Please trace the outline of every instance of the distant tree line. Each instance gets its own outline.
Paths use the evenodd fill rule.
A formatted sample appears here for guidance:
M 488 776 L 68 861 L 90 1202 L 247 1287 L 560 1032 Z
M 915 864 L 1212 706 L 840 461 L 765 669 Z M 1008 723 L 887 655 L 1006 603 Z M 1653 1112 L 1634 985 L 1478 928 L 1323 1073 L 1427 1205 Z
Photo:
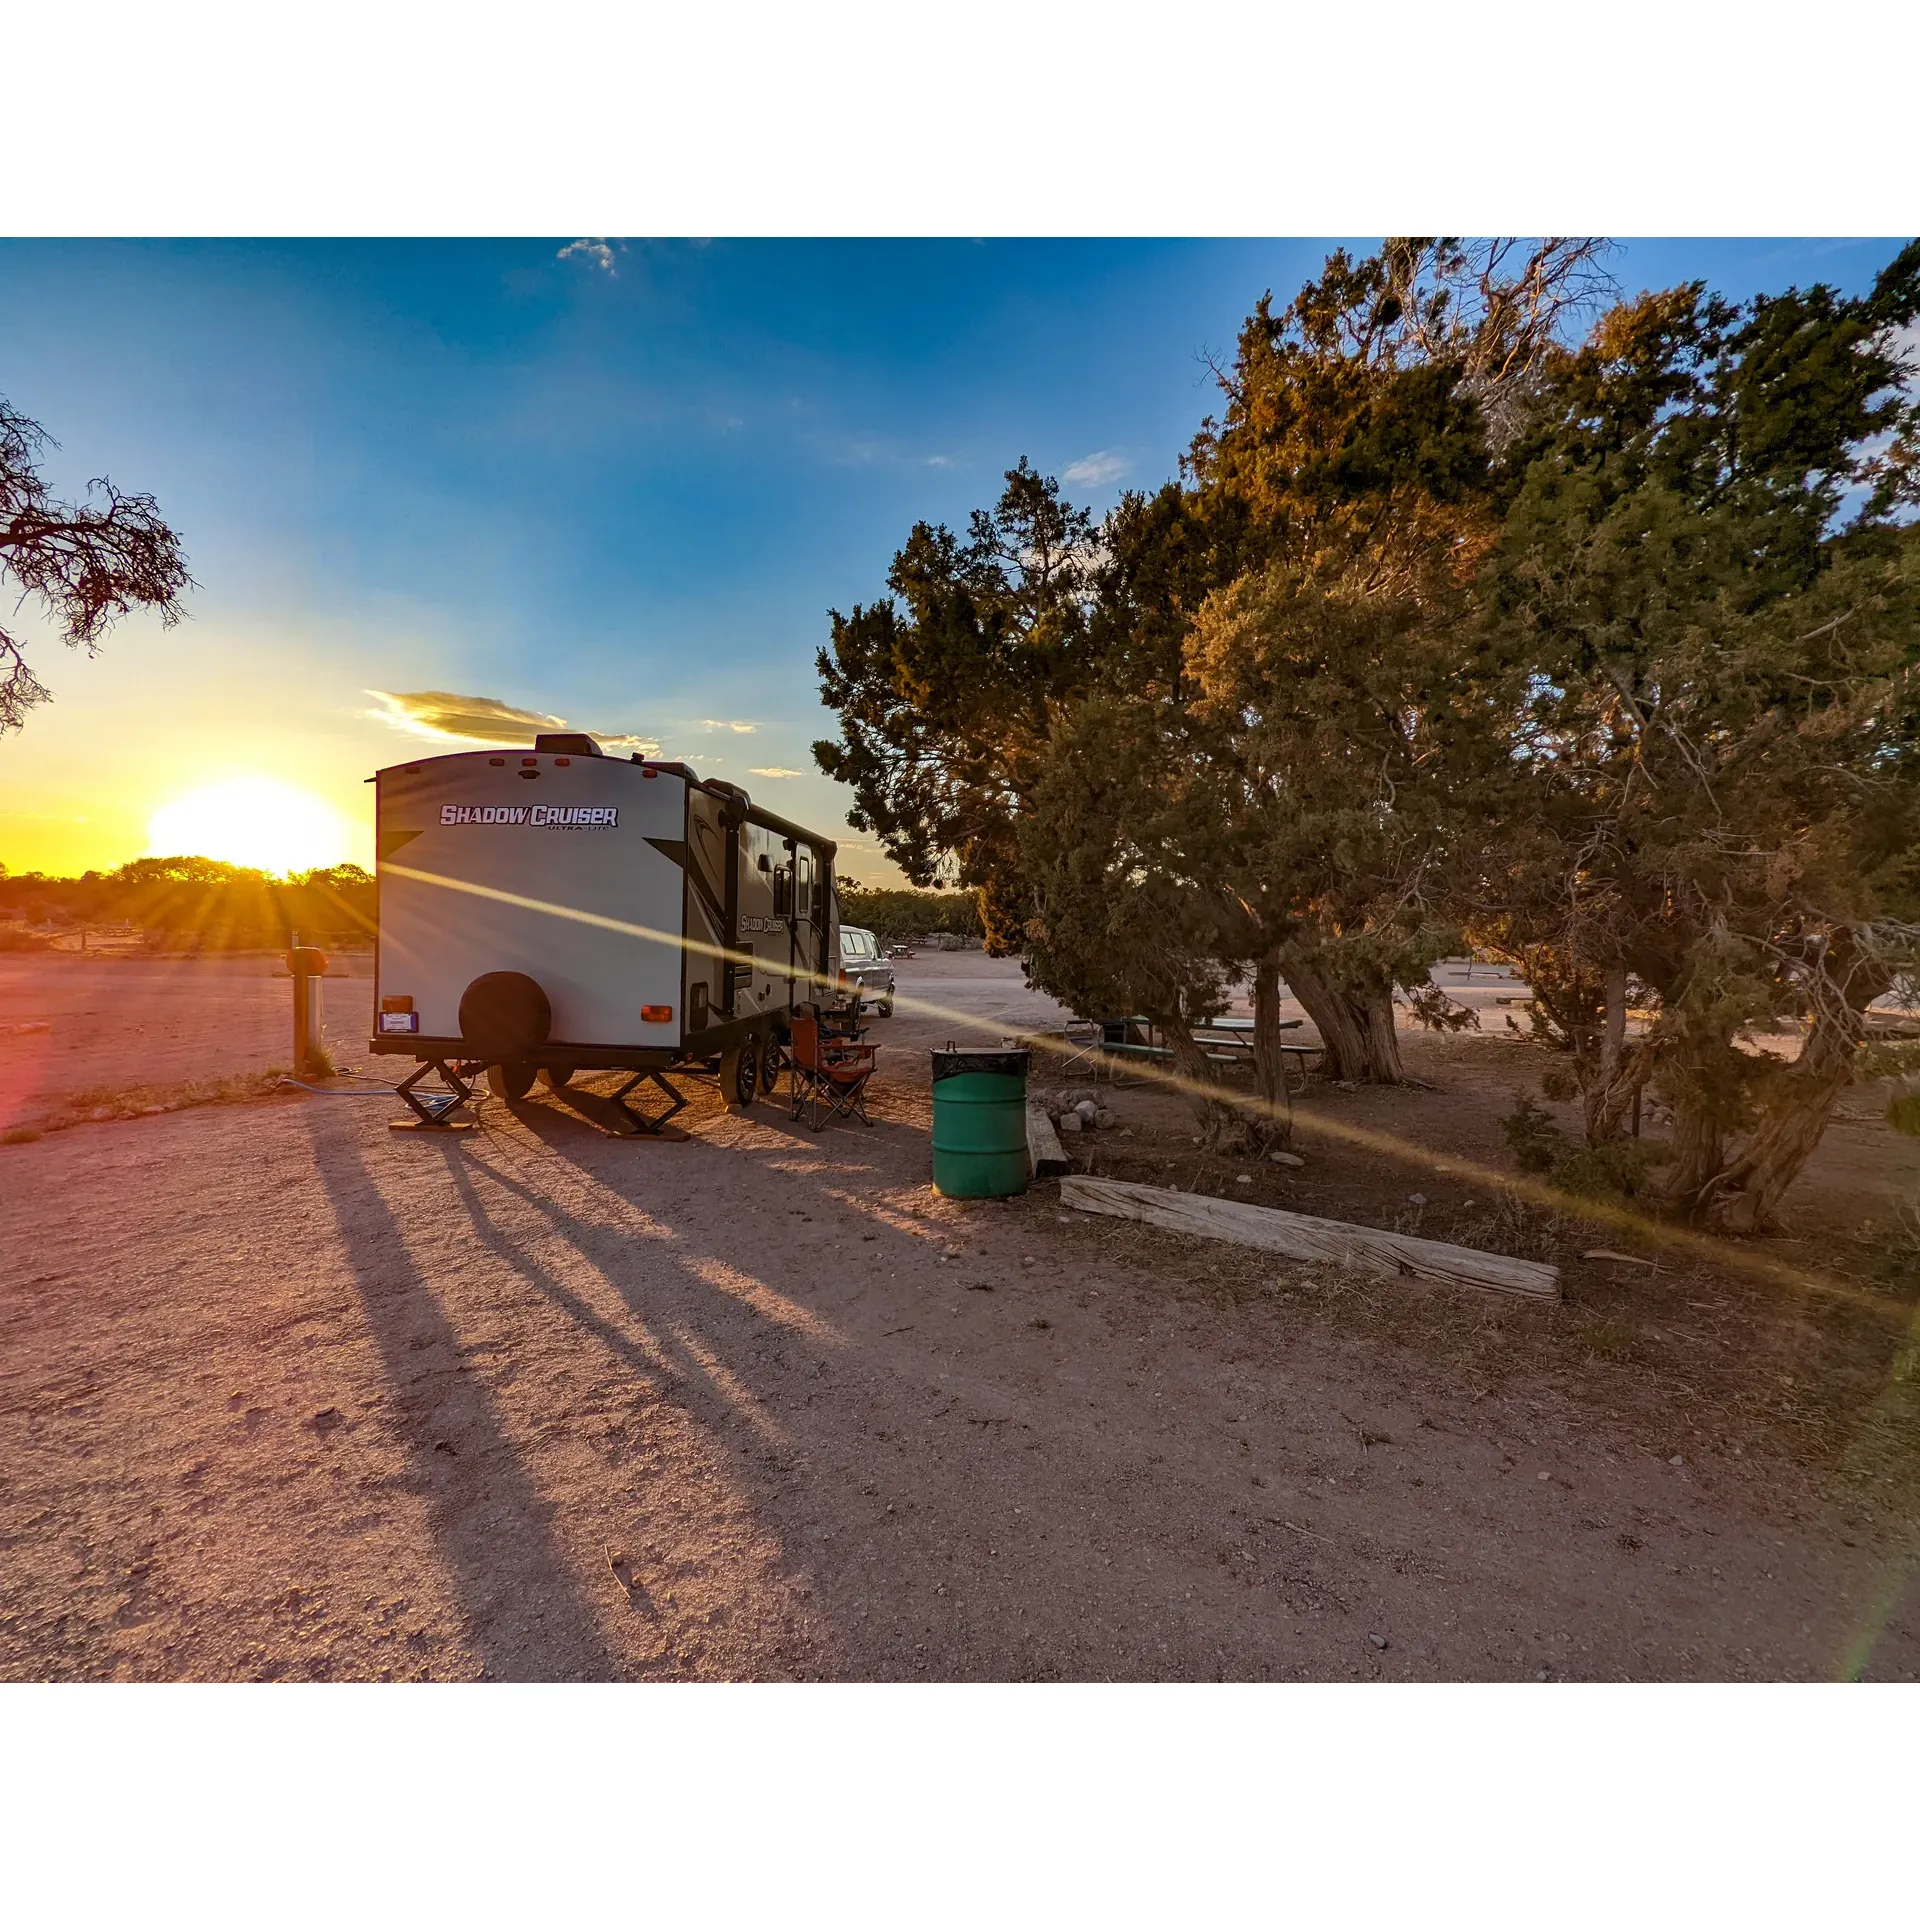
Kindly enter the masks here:
M 146 946 L 159 951 L 223 951 L 284 948 L 295 931 L 307 944 L 355 943 L 372 939 L 375 931 L 375 883 L 372 875 L 349 863 L 278 879 L 258 871 L 200 857 L 138 859 L 115 870 L 59 879 L 36 872 L 13 876 L 0 866 L 0 922 L 15 922 L 11 945 L 39 944 L 34 932 L 128 923 L 143 935 Z
M 971 889 L 941 891 L 873 888 L 842 878 L 837 881 L 842 923 L 870 930 L 883 942 L 905 941 L 927 934 L 943 933 L 978 939 L 983 934 L 979 896 Z
M 1338 252 L 1288 306 L 1259 301 L 1174 483 L 1125 498 L 1098 525 L 1023 459 L 964 530 L 914 525 L 874 601 L 834 615 L 818 670 L 840 734 L 814 754 L 914 884 L 977 887 L 990 945 L 1028 954 L 1033 979 L 1084 1014 L 1146 1013 L 1165 1027 L 1214 1141 L 1259 1148 L 1284 1129 L 1277 1019 L 1283 981 L 1308 1010 L 1336 1077 L 1392 1083 L 1403 1075 L 1392 1010 L 1397 988 L 1434 1022 L 1463 1017 L 1428 986 L 1431 962 L 1465 943 L 1509 959 L 1536 991 L 1535 1036 L 1556 1053 L 1591 1151 L 1620 1147 L 1639 1091 L 1652 1088 L 1674 1117 L 1657 1197 L 1687 1217 L 1740 1231 L 1769 1225 L 1863 1055 L 1865 1007 L 1920 962 L 1920 427 L 1912 328 L 1920 309 L 1920 242 L 1908 245 L 1859 298 L 1819 285 L 1731 304 L 1697 284 L 1621 299 L 1599 242 L 1406 240 L 1361 261 Z M 1192 1027 L 1237 979 L 1251 985 L 1264 1122 L 1219 1102 Z M 1791 1063 L 1742 1043 L 1755 1029 L 1798 1023 L 1805 1039 Z

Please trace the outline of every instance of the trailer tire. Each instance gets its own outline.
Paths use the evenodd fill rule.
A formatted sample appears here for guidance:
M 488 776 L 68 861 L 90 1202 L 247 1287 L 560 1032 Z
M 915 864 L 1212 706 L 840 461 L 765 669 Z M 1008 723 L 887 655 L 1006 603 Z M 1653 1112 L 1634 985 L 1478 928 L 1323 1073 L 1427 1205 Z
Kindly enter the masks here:
M 880 1018 L 891 1018 L 893 1014 L 893 999 L 891 991 L 884 1000 L 877 1004 L 876 1011 Z
M 540 1078 L 550 1090 L 565 1087 L 572 1078 L 576 1068 L 570 1065 L 543 1067 L 540 1071 Z
M 461 998 L 458 1014 L 461 1037 L 481 1056 L 495 1060 L 515 1061 L 545 1045 L 551 1030 L 551 1006 L 545 991 L 528 974 L 512 971 L 498 971 L 480 975 L 467 986 Z
M 750 1033 L 737 1045 L 726 1049 L 722 1054 L 719 1077 L 724 1098 L 730 1109 L 743 1110 L 752 1104 L 757 1090 L 759 1068 L 757 1038 Z
M 492 1095 L 511 1103 L 523 1102 L 532 1091 L 535 1079 L 535 1068 L 521 1063 L 490 1063 L 486 1069 L 487 1084 Z
M 771 1099 L 776 1091 L 779 1076 L 786 1064 L 782 1048 L 782 1038 L 776 1034 L 768 1034 L 763 1040 L 760 1058 L 759 1091 L 763 1097 Z

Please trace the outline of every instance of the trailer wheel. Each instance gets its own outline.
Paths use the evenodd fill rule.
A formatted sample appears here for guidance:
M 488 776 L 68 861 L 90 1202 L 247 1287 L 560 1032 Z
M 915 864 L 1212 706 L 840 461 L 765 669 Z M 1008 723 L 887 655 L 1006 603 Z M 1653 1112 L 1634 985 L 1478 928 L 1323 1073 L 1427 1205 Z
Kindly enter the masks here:
M 551 1030 L 551 1007 L 544 990 L 525 973 L 502 971 L 480 975 L 464 990 L 459 1007 L 460 1036 L 480 1057 L 512 1060 L 544 1046 Z
M 743 1109 L 751 1105 L 756 1095 L 759 1070 L 757 1037 L 749 1033 L 737 1047 L 729 1048 L 722 1056 L 720 1078 L 723 1093 L 729 1107 Z
M 560 1088 L 566 1086 L 574 1076 L 575 1068 L 569 1065 L 553 1067 L 540 1068 L 540 1078 L 550 1088 Z
M 777 1035 L 768 1034 L 764 1040 L 760 1060 L 759 1090 L 763 1097 L 771 1098 L 775 1093 L 779 1076 L 786 1064 L 781 1041 Z
M 535 1068 L 521 1063 L 495 1063 L 486 1067 L 486 1078 L 490 1093 L 510 1103 L 522 1102 L 531 1093 L 535 1079 Z

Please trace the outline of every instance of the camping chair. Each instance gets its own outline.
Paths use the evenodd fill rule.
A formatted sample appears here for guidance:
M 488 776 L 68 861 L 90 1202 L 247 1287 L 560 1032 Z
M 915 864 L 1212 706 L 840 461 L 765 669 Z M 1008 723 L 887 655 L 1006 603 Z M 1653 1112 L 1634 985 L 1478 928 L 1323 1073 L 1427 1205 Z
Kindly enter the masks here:
M 1101 1050 L 1104 1033 L 1100 1022 L 1092 1020 L 1074 1019 L 1067 1022 L 1064 1029 L 1061 1068 L 1063 1077 L 1083 1076 L 1096 1079 L 1103 1065 Z
M 849 1042 L 824 1033 L 817 1018 L 795 1018 L 789 1047 L 793 1118 L 806 1120 L 813 1131 L 820 1131 L 831 1117 L 843 1115 L 873 1126 L 865 1101 L 866 1083 L 874 1071 L 878 1045 Z

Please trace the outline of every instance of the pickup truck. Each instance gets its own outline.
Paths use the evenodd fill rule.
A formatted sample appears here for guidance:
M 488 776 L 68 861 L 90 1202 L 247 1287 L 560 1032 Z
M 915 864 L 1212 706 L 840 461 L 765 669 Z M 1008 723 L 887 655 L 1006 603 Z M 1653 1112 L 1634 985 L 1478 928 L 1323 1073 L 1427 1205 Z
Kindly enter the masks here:
M 839 929 L 840 951 L 840 978 L 847 1001 L 858 1012 L 869 1006 L 881 1017 L 890 1017 L 893 1011 L 895 980 L 893 963 L 883 952 L 872 931 L 843 925 Z

